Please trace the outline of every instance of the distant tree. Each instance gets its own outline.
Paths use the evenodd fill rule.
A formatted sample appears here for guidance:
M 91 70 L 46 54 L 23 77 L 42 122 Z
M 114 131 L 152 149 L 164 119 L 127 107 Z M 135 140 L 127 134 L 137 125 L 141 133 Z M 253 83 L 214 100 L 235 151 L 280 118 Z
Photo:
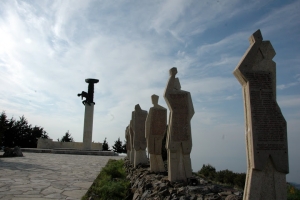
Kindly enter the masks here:
M 24 116 L 20 117 L 20 119 L 16 121 L 16 120 L 12 118 L 8 121 L 6 113 L 3 111 L 0 116 L 0 145 L 2 146 L 11 147 L 18 146 L 24 148 L 36 148 L 37 146 L 37 142 L 38 138 L 42 137 L 43 138 L 48 138 L 47 132 L 43 130 L 43 128 L 37 126 L 33 127 L 29 124 L 27 120 Z
M 121 153 L 123 153 L 123 145 L 121 140 L 120 139 L 119 137 L 117 141 L 115 141 L 115 143 L 112 147 L 114 152 Z
M 0 146 L 4 145 L 3 144 L 3 138 L 5 134 L 5 132 L 8 128 L 8 122 L 10 121 L 8 121 L 6 113 L 3 111 L 0 116 Z
M 72 138 L 70 132 L 69 134 L 69 129 L 65 134 L 60 141 L 61 142 L 74 142 L 73 137 Z
M 109 151 L 109 146 L 106 140 L 106 137 L 102 145 L 102 151 Z

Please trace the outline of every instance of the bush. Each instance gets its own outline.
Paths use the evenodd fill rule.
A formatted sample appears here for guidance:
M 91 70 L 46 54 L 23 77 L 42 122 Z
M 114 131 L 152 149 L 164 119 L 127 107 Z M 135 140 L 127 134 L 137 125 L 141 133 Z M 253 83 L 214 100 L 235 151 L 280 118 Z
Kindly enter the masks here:
M 287 200 L 299 200 L 300 198 L 300 190 L 299 190 L 290 184 L 288 182 L 287 187 Z
M 130 194 L 130 183 L 126 178 L 126 172 L 124 166 L 124 160 L 109 160 L 106 166 L 103 168 L 91 187 L 90 187 L 88 191 L 84 197 L 81 198 L 84 200 L 89 199 L 90 196 L 93 195 L 93 199 L 110 200 L 108 199 L 121 200 L 126 199 Z M 95 195 L 98 198 L 94 198 Z
M 198 172 L 198 174 L 202 176 L 210 179 L 217 182 L 223 183 L 225 184 L 234 185 L 242 189 L 244 188 L 246 178 L 246 174 L 244 173 L 235 173 L 227 169 L 225 170 L 217 171 L 216 173 L 216 169 L 212 166 L 209 164 L 207 165 L 203 165 L 203 167 Z
M 215 178 L 216 174 L 216 169 L 212 166 L 209 164 L 207 165 L 203 165 L 203 166 L 199 172 L 198 170 L 198 174 L 204 175 L 203 176 L 211 179 L 212 180 Z

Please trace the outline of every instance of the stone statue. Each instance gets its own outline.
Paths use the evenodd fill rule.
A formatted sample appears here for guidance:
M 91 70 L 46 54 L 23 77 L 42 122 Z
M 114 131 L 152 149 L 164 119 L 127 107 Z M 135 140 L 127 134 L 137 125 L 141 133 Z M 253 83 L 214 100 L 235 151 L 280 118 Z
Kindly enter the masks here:
M 131 149 L 132 151 L 131 147 L 130 132 L 130 126 L 131 125 L 127 126 L 125 132 L 126 144 L 127 156 L 130 161 L 131 161 Z
M 146 124 L 145 122 L 146 127 L 145 131 L 147 142 L 148 153 L 150 154 L 150 171 L 155 172 L 161 172 L 165 171 L 164 164 L 163 162 L 161 153 L 162 149 L 162 141 L 164 137 L 166 129 L 167 121 L 167 109 L 159 105 L 158 106 L 158 102 L 159 96 L 155 95 L 152 95 L 151 98 L 154 106 L 150 108 L 149 113 L 146 119 Z
M 276 53 L 270 41 L 264 41 L 259 29 L 249 37 L 250 46 L 235 69 L 233 73 L 242 86 L 244 103 L 245 117 L 245 132 L 247 156 L 247 173 L 244 194 L 244 200 L 276 200 L 287 199 L 286 182 L 286 174 L 289 172 L 287 133 L 287 124 L 277 103 L 276 98 L 276 63 L 272 60 Z
M 179 79 L 174 77 L 177 73 L 177 68 L 174 67 L 169 70 L 170 77 L 165 90 L 164 97 L 170 111 L 169 119 L 169 123 L 166 142 L 166 147 L 168 154 L 168 177 L 169 181 L 176 181 L 181 180 L 186 182 L 188 178 L 192 177 L 192 172 L 190 155 L 192 147 L 191 125 L 190 122 L 195 112 L 194 111 L 193 105 L 190 93 L 181 89 Z
M 88 105 L 95 104 L 95 102 L 93 102 L 94 94 L 94 84 L 99 82 L 99 80 L 97 79 L 86 79 L 85 81 L 89 84 L 88 87 L 88 92 L 83 91 L 77 95 L 82 97 L 82 99 L 85 98 L 87 98 L 82 102 L 85 106 L 86 102 Z
M 133 166 L 135 167 L 139 164 L 147 164 L 148 160 L 146 154 L 146 147 L 145 128 L 145 123 L 148 112 L 144 110 L 143 111 L 138 103 L 135 107 L 135 111 L 132 112 L 132 117 L 133 137 L 133 145 L 134 157 L 134 161 Z

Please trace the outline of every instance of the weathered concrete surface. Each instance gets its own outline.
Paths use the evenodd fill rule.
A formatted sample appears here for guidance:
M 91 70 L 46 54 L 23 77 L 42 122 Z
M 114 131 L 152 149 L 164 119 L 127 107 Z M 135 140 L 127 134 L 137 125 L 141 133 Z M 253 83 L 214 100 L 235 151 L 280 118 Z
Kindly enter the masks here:
M 33 200 L 52 199 L 80 199 L 87 191 L 99 173 L 102 167 L 104 167 L 109 159 L 121 159 L 124 157 L 118 156 L 101 156 L 79 155 L 60 154 L 38 153 L 29 153 L 23 153 L 24 157 L 0 158 L 0 199 L 5 199 L 22 200 L 29 199 Z

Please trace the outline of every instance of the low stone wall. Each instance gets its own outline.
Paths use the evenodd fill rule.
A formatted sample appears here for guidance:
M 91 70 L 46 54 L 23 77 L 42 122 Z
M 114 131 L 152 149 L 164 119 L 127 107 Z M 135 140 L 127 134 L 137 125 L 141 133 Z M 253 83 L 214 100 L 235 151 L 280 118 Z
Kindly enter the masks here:
M 62 142 L 54 141 L 51 139 L 39 138 L 37 148 L 42 149 L 64 149 L 62 148 L 71 149 L 83 149 L 83 143 L 81 142 Z M 91 146 L 91 150 L 102 150 L 102 143 L 94 143 L 92 142 Z
M 230 187 L 214 184 L 201 178 L 201 177 L 194 175 L 192 180 L 194 180 L 189 183 L 179 182 L 170 182 L 167 176 L 167 172 L 161 173 L 152 173 L 148 170 L 150 169 L 149 165 L 138 165 L 135 169 L 131 164 L 127 158 L 125 158 L 125 166 L 128 176 L 126 177 L 130 180 L 131 186 L 131 190 L 133 194 L 133 200 L 152 199 L 171 200 L 172 199 L 182 200 L 242 200 L 243 196 L 243 191 Z

